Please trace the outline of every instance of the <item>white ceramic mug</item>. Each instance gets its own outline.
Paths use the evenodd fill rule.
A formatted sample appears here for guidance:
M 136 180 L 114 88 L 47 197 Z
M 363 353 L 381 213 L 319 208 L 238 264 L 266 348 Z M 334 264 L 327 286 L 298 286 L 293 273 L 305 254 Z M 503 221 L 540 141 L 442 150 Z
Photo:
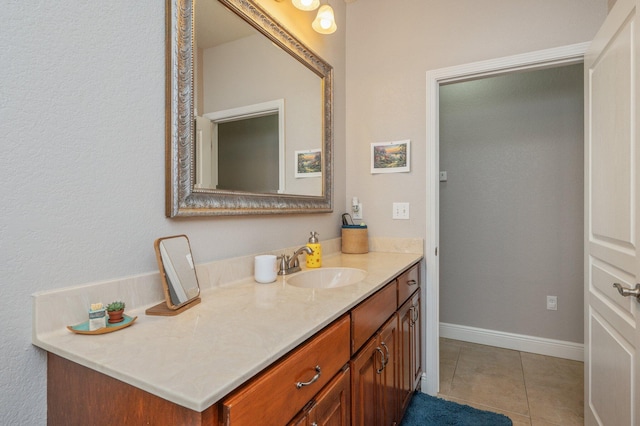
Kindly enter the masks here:
M 275 281 L 277 277 L 277 257 L 274 255 L 260 255 L 255 257 L 254 264 L 254 278 L 256 282 L 263 283 L 270 283 Z

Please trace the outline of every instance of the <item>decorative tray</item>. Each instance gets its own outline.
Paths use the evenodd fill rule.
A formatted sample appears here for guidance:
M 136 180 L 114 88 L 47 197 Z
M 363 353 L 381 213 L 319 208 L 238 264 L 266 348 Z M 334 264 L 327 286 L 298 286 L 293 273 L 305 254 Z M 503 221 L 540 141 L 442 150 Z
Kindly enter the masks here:
M 116 331 L 127 327 L 133 324 L 138 317 L 131 317 L 127 315 L 123 315 L 124 320 L 119 323 L 111 324 L 107 322 L 107 326 L 106 327 L 91 331 L 89 329 L 89 322 L 88 320 L 80 324 L 72 326 L 67 326 L 67 329 L 74 333 L 78 334 L 95 335 L 108 333 Z

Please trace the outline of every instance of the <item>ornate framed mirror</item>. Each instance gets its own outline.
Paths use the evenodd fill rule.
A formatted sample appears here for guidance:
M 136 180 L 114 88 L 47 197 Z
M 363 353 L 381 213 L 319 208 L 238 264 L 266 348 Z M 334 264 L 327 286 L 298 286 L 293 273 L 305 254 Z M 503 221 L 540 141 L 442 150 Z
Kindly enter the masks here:
M 333 69 L 251 0 L 167 0 L 166 175 L 166 213 L 168 217 L 186 216 L 315 213 L 332 211 Z

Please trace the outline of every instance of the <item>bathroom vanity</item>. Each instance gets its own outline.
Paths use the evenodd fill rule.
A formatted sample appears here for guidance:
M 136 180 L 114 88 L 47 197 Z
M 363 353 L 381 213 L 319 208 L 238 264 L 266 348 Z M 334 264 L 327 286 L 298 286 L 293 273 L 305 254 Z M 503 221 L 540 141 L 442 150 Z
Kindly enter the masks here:
M 221 287 L 202 289 L 202 303 L 175 317 L 147 317 L 140 306 L 137 323 L 118 332 L 96 336 L 74 335 L 65 330 L 39 330 L 38 301 L 35 305 L 34 344 L 48 351 L 48 424 L 111 424 L 114 417 L 127 424 L 182 425 L 284 425 L 337 424 L 352 425 L 398 424 L 422 375 L 421 355 L 420 268 L 421 254 L 371 252 L 363 255 L 336 254 L 324 257 L 324 266 L 359 268 L 368 272 L 362 282 L 338 288 L 301 288 L 287 284 L 288 277 L 281 277 L 273 284 L 258 284 L 247 278 Z

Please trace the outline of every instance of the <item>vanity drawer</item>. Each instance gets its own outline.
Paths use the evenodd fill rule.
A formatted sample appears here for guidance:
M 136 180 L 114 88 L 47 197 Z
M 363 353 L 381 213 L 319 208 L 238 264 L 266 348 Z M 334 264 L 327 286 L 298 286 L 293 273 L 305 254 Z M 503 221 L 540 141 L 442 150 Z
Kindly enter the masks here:
M 352 339 L 351 340 L 351 353 L 355 354 L 359 349 L 384 323 L 397 309 L 396 281 L 394 280 L 355 308 L 351 312 Z
M 233 393 L 222 401 L 222 423 L 227 426 L 254 425 L 283 425 L 289 421 L 314 397 L 350 359 L 349 346 L 350 320 L 349 316 L 344 316 L 300 346 L 282 360 Z M 314 382 L 298 387 L 297 382 Z M 320 374 L 317 373 L 316 366 L 320 366 Z M 320 376 L 314 381 L 314 376 Z
M 419 264 L 415 264 L 412 268 L 408 270 L 398 277 L 397 281 L 398 289 L 398 308 L 419 288 L 420 284 L 420 271 Z

